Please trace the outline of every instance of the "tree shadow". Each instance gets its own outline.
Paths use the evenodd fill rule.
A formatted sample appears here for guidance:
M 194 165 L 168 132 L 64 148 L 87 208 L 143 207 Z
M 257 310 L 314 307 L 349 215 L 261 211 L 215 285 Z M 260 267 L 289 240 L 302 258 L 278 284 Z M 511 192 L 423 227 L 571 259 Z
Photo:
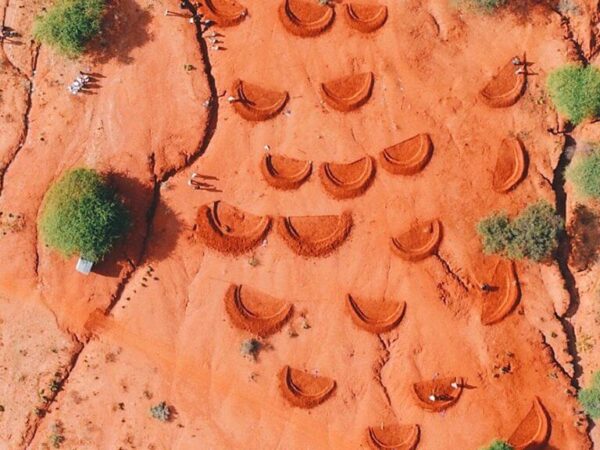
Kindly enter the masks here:
M 598 261 L 600 242 L 600 217 L 597 212 L 582 204 L 577 204 L 573 212 L 573 217 L 568 227 L 569 242 L 571 247 L 570 256 L 570 263 L 577 272 L 586 270 Z
M 539 13 L 546 14 L 556 11 L 558 6 L 559 0 L 520 0 L 513 2 L 508 2 L 505 8 L 516 17 L 519 22 L 524 23 L 530 20 L 532 15 Z
M 158 190 L 149 182 L 145 183 L 124 173 L 110 173 L 108 177 L 110 182 L 119 193 L 125 205 L 130 212 L 132 221 L 128 234 L 117 242 L 113 251 L 103 260 L 94 267 L 94 273 L 109 277 L 120 277 L 123 271 L 138 265 L 144 260 L 151 261 L 159 261 L 168 257 L 175 248 L 179 236 L 183 228 L 183 223 L 169 206 L 159 202 Z
M 131 64 L 134 60 L 130 53 L 135 49 L 141 47 L 153 38 L 148 28 L 153 16 L 150 7 L 142 8 L 133 0 L 115 0 L 110 3 L 104 19 L 101 37 L 89 47 L 92 63 L 103 64 L 115 59 L 122 64 Z

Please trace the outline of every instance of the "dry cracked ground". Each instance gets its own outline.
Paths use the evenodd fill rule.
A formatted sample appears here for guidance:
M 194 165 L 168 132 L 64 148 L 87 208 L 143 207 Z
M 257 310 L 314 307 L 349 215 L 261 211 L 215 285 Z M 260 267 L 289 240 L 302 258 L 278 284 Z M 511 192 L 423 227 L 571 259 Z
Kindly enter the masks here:
M 591 449 L 596 430 L 581 412 L 575 397 L 600 362 L 594 346 L 600 337 L 596 255 L 574 263 L 565 244 L 552 264 L 517 263 L 522 299 L 516 311 L 496 326 L 481 326 L 476 279 L 486 265 L 474 227 L 479 218 L 499 209 L 514 213 L 540 197 L 552 202 L 569 225 L 577 209 L 562 174 L 575 148 L 600 139 L 598 123 L 566 130 L 547 99 L 544 84 L 548 71 L 574 59 L 595 63 L 599 5 L 592 1 L 562 10 L 532 4 L 491 16 L 459 12 L 443 0 L 382 1 L 389 9 L 389 20 L 379 32 L 365 37 L 337 20 L 330 31 L 312 40 L 289 35 L 278 19 L 276 1 L 245 0 L 250 15 L 237 27 L 223 29 L 224 49 L 216 51 L 188 19 L 164 16 L 164 10 L 179 8 L 175 0 L 111 0 L 102 40 L 81 61 L 66 60 L 30 39 L 33 17 L 49 4 L 38 0 L 0 0 L 0 20 L 22 34 L 17 43 L 3 42 L 0 54 L 0 401 L 0 449 L 50 448 L 49 439 L 59 422 L 68 449 L 365 449 L 365 428 L 385 422 L 420 424 L 422 449 L 476 449 L 497 437 L 507 437 L 527 412 L 535 395 L 541 398 L 553 421 L 549 449 Z M 74 260 L 64 260 L 38 239 L 36 221 L 44 192 L 65 170 L 79 165 L 109 172 L 134 214 L 132 234 L 87 278 L 74 272 Z M 310 259 L 294 255 L 274 232 L 253 255 L 234 257 L 215 253 L 194 239 L 192 231 L 199 206 L 218 199 L 258 215 L 286 216 L 352 213 L 355 222 L 349 240 L 329 258 Z M 328 197 L 315 179 L 293 193 L 272 190 L 261 177 L 259 166 L 266 145 L 274 152 L 312 161 L 352 161 L 413 135 L 428 132 L 436 146 L 429 167 L 416 177 L 399 179 L 381 171 L 365 196 L 343 202 Z M 221 300 L 230 283 L 244 284 L 294 302 L 296 314 L 286 329 L 271 338 L 256 362 L 240 356 L 240 342 L 252 336 L 231 326 Z M 336 395 L 312 411 L 290 407 L 280 395 L 276 373 L 286 364 L 327 375 L 337 381 Z M 226 100 L 235 78 L 291 92 L 285 114 L 258 124 L 244 121 Z M 408 303 L 405 318 L 396 330 L 375 336 L 352 326 L 343 299 L 350 292 L 369 297 L 398 298 Z M 524 52 L 533 64 L 525 96 L 512 108 L 490 109 L 476 95 L 502 64 Z M 445 229 L 438 255 L 414 265 L 391 255 L 388 240 L 417 219 L 439 218 Z M 506 135 L 520 136 L 530 156 L 527 179 L 509 196 L 492 192 L 490 179 L 495 148 Z M 323 106 L 316 87 L 323 81 L 362 71 L 375 73 L 372 99 L 358 111 L 343 114 Z M 441 415 L 420 410 L 410 395 L 410 383 L 442 375 L 465 377 L 471 387 L 454 407 Z M 99 81 L 90 94 L 71 97 L 65 89 L 81 68 L 96 73 Z M 192 190 L 187 183 L 192 171 L 215 177 L 218 192 Z M 152 418 L 148 409 L 162 400 L 174 407 L 174 420 L 163 423 Z

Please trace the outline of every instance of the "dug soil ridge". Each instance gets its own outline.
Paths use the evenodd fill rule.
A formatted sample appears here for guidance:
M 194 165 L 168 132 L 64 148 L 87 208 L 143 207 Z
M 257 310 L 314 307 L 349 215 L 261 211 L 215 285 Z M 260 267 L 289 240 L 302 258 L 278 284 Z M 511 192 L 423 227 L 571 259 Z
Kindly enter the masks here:
M 527 167 L 527 158 L 525 149 L 520 139 L 516 137 L 503 139 L 498 152 L 497 159 L 493 174 L 492 184 L 494 191 L 501 193 L 506 193 L 510 191 L 525 178 Z
M 212 249 L 225 254 L 237 255 L 245 253 L 259 245 L 269 232 L 272 220 L 269 216 L 258 216 L 250 214 L 221 201 L 216 201 L 199 207 L 195 227 L 195 234 L 199 240 Z
M 286 90 L 282 92 L 266 89 L 258 85 L 246 82 L 238 79 L 233 83 L 232 90 L 235 100 L 233 104 L 234 109 L 240 116 L 249 121 L 262 121 L 270 119 L 280 113 L 285 106 L 290 96 Z
M 329 255 L 340 246 L 346 240 L 350 233 L 353 223 L 351 213 L 347 211 L 339 215 L 280 217 L 277 223 L 277 230 L 279 234 L 293 251 L 299 255 L 310 257 L 323 257 Z
M 285 324 L 292 315 L 293 305 L 252 288 L 244 285 L 238 285 L 232 284 L 225 293 L 224 301 L 226 310 L 232 323 L 238 328 L 244 330 L 261 337 L 267 337 L 279 331 Z
M 321 34 L 332 26 L 335 16 L 335 12 L 332 7 L 325 5 L 320 5 L 317 1 L 297 0 L 284 0 L 279 9 L 279 17 L 286 30 L 294 35 L 302 37 L 314 37 Z
M 312 172 L 312 162 L 299 160 L 279 155 L 265 154 L 261 161 L 261 172 L 266 182 L 271 186 L 277 189 L 284 190 L 294 190 L 299 188 L 304 182 L 308 180 Z
M 292 406 L 308 409 L 316 407 L 331 397 L 336 388 L 336 382 L 329 378 L 321 376 L 313 375 L 301 370 L 292 368 L 286 365 L 279 373 L 280 383 L 280 389 L 283 396 Z
M 521 97 L 524 93 L 526 86 L 526 71 L 523 65 L 516 65 L 512 62 L 515 57 L 505 64 L 479 93 L 480 97 L 488 106 L 496 108 L 507 107 L 514 105 Z M 521 73 L 516 72 L 523 68 Z
M 409 230 L 396 237 L 391 237 L 391 247 L 395 254 L 405 260 L 414 262 L 419 261 L 435 254 L 439 247 L 442 237 L 442 225 L 439 220 L 436 219 L 422 223 L 416 223 L 411 226 Z
M 433 153 L 433 144 L 429 134 L 422 133 L 387 148 L 382 151 L 379 156 L 380 163 L 385 170 L 395 175 L 413 175 L 422 171 L 429 162 Z
M 342 112 L 348 112 L 356 109 L 363 105 L 370 99 L 374 82 L 374 76 L 372 72 L 368 72 L 348 76 L 321 83 L 320 88 L 321 97 L 326 104 L 335 109 Z
M 223 27 L 235 26 L 240 23 L 246 18 L 248 13 L 247 9 L 235 0 L 203 0 L 203 4 L 199 8 L 206 19 L 213 21 L 217 25 Z
M 519 302 L 521 292 L 517 276 L 515 263 L 511 261 L 500 259 L 495 266 L 493 270 L 491 280 L 487 283 L 491 289 L 487 291 L 483 291 L 482 296 L 482 303 L 481 322 L 485 325 L 490 325 L 498 323 L 510 314 Z
M 367 307 L 365 302 L 357 299 L 350 294 L 347 294 L 347 306 L 353 322 L 360 328 L 371 333 L 378 334 L 384 333 L 392 330 L 402 321 L 406 308 L 406 302 L 393 302 L 379 303 L 376 307 Z
M 535 397 L 531 408 L 527 414 L 517 427 L 511 436 L 507 441 L 517 450 L 540 450 L 545 448 L 550 436 L 551 428 L 549 417 L 539 398 Z
M 409 425 L 394 424 L 375 427 L 367 427 L 367 445 L 373 450 L 412 450 L 416 449 L 420 438 L 420 429 L 418 425 Z
M 370 156 L 366 156 L 355 161 L 348 163 L 336 163 L 326 162 L 320 165 L 319 174 L 324 189 L 333 197 L 337 199 L 345 199 L 357 197 L 365 193 L 371 185 L 374 179 L 376 170 L 374 160 Z
M 349 3 L 345 5 L 344 12 L 344 16 L 349 26 L 363 33 L 369 33 L 375 31 L 384 25 L 388 16 L 388 8 L 384 5 L 357 3 Z
M 432 412 L 439 412 L 447 409 L 455 404 L 459 399 L 463 390 L 463 379 L 455 377 L 447 377 L 445 378 L 440 378 L 418 382 L 413 384 L 413 393 L 418 405 L 425 410 Z

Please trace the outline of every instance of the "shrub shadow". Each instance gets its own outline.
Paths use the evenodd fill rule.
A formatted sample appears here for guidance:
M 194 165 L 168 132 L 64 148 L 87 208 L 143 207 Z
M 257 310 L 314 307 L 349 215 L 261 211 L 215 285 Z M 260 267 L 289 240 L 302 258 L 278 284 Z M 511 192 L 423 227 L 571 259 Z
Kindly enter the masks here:
M 144 261 L 159 261 L 168 257 L 175 247 L 183 226 L 182 222 L 171 208 L 161 203 L 155 204 L 158 197 L 152 184 L 146 183 L 122 173 L 110 173 L 108 177 L 110 182 L 120 194 L 125 205 L 131 213 L 132 221 L 129 233 L 117 242 L 113 251 L 102 261 L 94 267 L 94 273 L 109 277 L 119 277 L 125 269 L 138 265 Z
M 103 64 L 115 59 L 122 64 L 131 64 L 134 60 L 130 53 L 135 49 L 141 47 L 153 38 L 148 28 L 153 16 L 150 7 L 142 8 L 133 0 L 114 0 L 109 4 L 107 12 L 103 22 L 103 30 L 99 39 L 91 44 L 89 48 L 92 63 Z
M 570 255 L 570 263 L 577 272 L 586 270 L 598 261 L 600 245 L 600 217 L 597 212 L 586 206 L 581 204 L 577 204 L 574 210 L 572 219 L 568 228 L 569 243 L 571 248 Z

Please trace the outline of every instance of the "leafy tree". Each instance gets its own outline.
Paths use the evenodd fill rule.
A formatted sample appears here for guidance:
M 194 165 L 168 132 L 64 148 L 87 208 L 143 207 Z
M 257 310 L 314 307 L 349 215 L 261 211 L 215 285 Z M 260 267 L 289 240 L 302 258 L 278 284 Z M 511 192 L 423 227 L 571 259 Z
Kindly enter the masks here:
M 69 57 L 76 57 L 83 53 L 89 41 L 100 33 L 102 20 L 106 9 L 106 0 L 56 0 L 53 6 L 43 15 L 35 19 L 33 34 L 36 39 L 55 48 L 61 53 Z
M 104 177 L 91 169 L 78 168 L 67 172 L 50 188 L 44 199 L 40 220 L 40 230 L 46 243 L 68 257 L 78 253 L 86 259 L 96 262 L 103 258 L 110 250 L 116 241 L 127 232 L 130 222 L 129 214 L 117 195 L 116 191 L 110 187 Z
M 566 173 L 567 179 L 573 183 L 577 191 L 581 196 L 586 197 L 600 198 L 600 148 L 596 147 L 587 155 L 577 159 L 572 162 L 567 169 Z
M 587 118 L 596 118 L 600 113 L 600 70 L 593 66 L 566 65 L 555 70 L 549 74 L 547 81 L 547 86 L 550 97 L 559 112 L 574 124 L 578 124 Z
M 515 450 L 513 449 L 515 448 L 505 441 L 497 439 L 493 441 L 492 441 L 489 446 L 485 447 L 480 450 Z
M 549 257 L 558 245 L 558 239 L 564 227 L 562 219 L 556 215 L 555 209 L 545 201 L 539 201 L 524 209 L 519 216 L 511 221 L 505 213 L 497 213 L 477 223 L 477 230 L 480 235 L 485 252 L 502 254 L 512 259 L 520 259 L 527 258 L 539 262 Z
M 578 395 L 578 399 L 584 410 L 591 418 L 596 419 L 600 418 L 600 371 L 594 374 L 591 385 L 586 388 L 581 390 Z

